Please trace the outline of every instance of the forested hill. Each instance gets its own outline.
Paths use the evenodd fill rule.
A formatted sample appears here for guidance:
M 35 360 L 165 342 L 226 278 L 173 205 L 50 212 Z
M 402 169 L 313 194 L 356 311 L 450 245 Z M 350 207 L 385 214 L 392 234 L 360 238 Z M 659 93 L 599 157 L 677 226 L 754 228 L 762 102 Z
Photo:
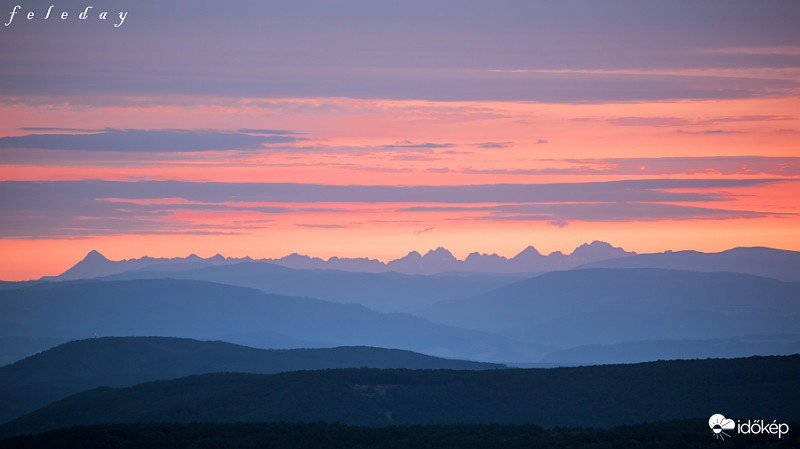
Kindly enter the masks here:
M 637 364 L 548 369 L 511 369 L 478 371 L 349 369 L 293 372 L 270 375 L 244 374 L 211 374 L 147 383 L 122 389 L 101 388 L 74 395 L 1 426 L 0 436 L 39 432 L 74 425 L 146 422 L 338 422 L 357 425 L 476 423 L 533 424 L 545 426 L 610 426 L 665 420 L 692 418 L 719 413 L 732 417 L 787 421 L 800 419 L 800 355 L 788 356 L 653 362 Z
M 10 365 L 0 367 L 0 423 L 4 422 L 75 393 L 102 386 L 122 387 L 155 380 L 172 379 L 195 374 L 218 372 L 241 372 L 266 374 L 288 371 L 354 367 L 428 369 L 488 369 L 505 367 L 503 365 L 438 358 L 403 350 L 368 347 L 349 347 L 279 350 L 256 349 L 224 342 L 160 337 L 107 337 L 66 343 Z

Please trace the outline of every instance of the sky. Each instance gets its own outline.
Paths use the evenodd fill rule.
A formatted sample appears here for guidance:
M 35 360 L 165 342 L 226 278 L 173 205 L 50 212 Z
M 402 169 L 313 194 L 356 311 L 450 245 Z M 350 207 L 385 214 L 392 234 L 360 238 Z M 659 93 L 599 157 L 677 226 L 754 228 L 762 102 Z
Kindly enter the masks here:
M 623 1 L 419 0 L 163 1 L 138 0 L 23 2 L 2 0 L 0 24 L 0 280 L 21 280 L 62 273 L 94 248 L 113 260 L 141 257 L 213 256 L 269 258 L 298 253 L 319 257 L 369 257 L 385 261 L 443 246 L 462 259 L 474 251 L 512 257 L 530 244 L 546 255 L 599 239 L 638 253 L 691 249 L 714 252 L 744 245 L 800 250 L 800 2 L 793 0 Z

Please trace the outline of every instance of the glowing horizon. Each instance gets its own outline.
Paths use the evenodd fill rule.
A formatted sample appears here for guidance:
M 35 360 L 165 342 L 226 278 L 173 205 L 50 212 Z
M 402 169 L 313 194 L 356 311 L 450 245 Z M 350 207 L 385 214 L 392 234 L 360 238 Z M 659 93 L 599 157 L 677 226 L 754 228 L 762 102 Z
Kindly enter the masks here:
M 201 1 L 181 4 L 191 15 L 118 0 L 108 8 L 130 11 L 123 26 L 116 30 L 101 23 L 26 21 L 20 16 L 1 30 L 7 63 L 0 73 L 0 239 L 0 280 L 22 280 L 61 273 L 94 249 L 113 259 L 221 254 L 227 257 L 278 258 L 295 252 L 315 257 L 367 257 L 384 261 L 444 246 L 460 259 L 474 251 L 511 257 L 531 244 L 545 254 L 600 240 L 639 253 L 692 249 L 711 253 L 741 246 L 761 246 L 800 251 L 800 35 L 792 19 L 800 12 L 797 2 L 784 1 L 767 10 L 755 2 L 652 5 L 621 1 L 603 5 L 581 0 L 570 5 L 480 1 L 454 9 L 447 1 L 365 5 L 345 1 L 335 8 L 323 1 L 305 0 L 289 3 L 237 1 L 223 11 Z

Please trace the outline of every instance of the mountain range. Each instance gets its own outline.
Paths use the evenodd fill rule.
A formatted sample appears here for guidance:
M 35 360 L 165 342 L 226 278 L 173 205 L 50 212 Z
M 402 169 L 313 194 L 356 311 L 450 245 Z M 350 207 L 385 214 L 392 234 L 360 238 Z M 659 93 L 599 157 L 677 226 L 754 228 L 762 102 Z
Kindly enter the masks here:
M 568 270 L 539 273 L 493 273 L 459 270 L 435 274 L 374 273 L 323 269 L 298 269 L 250 259 L 201 258 L 165 259 L 142 258 L 114 262 L 94 251 L 64 274 L 66 279 L 0 283 L 0 364 L 10 363 L 62 342 L 98 333 L 103 336 L 154 335 L 219 340 L 261 348 L 317 348 L 347 345 L 365 345 L 411 350 L 432 355 L 528 366 L 533 363 L 574 364 L 647 361 L 662 358 L 724 357 L 800 353 L 798 308 L 800 263 L 799 252 L 762 248 L 739 248 L 711 254 L 690 251 L 632 255 L 601 241 L 579 247 L 569 257 L 595 261 Z M 456 259 L 441 248 L 424 256 L 403 258 L 404 263 L 416 259 L 418 271 L 445 267 Z M 513 263 L 551 257 L 529 248 L 510 260 L 496 256 L 474 259 Z
M 544 256 L 531 245 L 512 258 L 491 254 L 472 253 L 463 260 L 456 259 L 449 250 L 441 247 L 421 255 L 414 250 L 404 257 L 385 263 L 374 259 L 333 257 L 326 260 L 295 254 L 276 259 L 227 258 L 220 255 L 204 258 L 195 255 L 173 258 L 154 258 L 150 257 L 113 261 L 93 250 L 83 259 L 60 275 L 42 277 L 42 281 L 88 279 L 105 277 L 121 273 L 139 271 L 155 273 L 166 276 L 173 272 L 185 272 L 216 266 L 235 265 L 244 263 L 276 265 L 297 270 L 324 270 L 366 273 L 393 273 L 426 275 L 448 273 L 466 273 L 505 274 L 523 276 L 552 271 L 589 268 L 657 268 L 709 272 L 727 271 L 769 277 L 785 281 L 800 281 L 800 252 L 760 247 L 735 248 L 715 253 L 706 253 L 695 251 L 667 251 L 660 253 L 638 254 L 621 249 L 604 242 L 596 241 L 579 246 L 568 256 L 558 251 Z M 18 283 L 0 281 L 0 288 L 14 288 Z
M 193 254 L 187 257 L 167 258 L 146 257 L 117 261 L 112 261 L 93 249 L 84 259 L 60 275 L 42 278 L 46 280 L 70 280 L 96 278 L 133 270 L 160 271 L 183 271 L 212 266 L 237 264 L 245 262 L 269 263 L 295 269 L 324 269 L 373 273 L 394 272 L 408 274 L 434 274 L 460 271 L 494 273 L 529 273 L 567 269 L 591 262 L 636 254 L 598 241 L 578 246 L 569 256 L 557 251 L 545 256 L 541 254 L 533 247 L 529 246 L 513 258 L 508 258 L 494 254 L 471 253 L 463 260 L 457 260 L 448 249 L 440 247 L 423 255 L 414 250 L 401 258 L 385 263 L 375 259 L 333 257 L 326 260 L 295 253 L 278 259 L 225 258 L 220 254 L 205 259 Z

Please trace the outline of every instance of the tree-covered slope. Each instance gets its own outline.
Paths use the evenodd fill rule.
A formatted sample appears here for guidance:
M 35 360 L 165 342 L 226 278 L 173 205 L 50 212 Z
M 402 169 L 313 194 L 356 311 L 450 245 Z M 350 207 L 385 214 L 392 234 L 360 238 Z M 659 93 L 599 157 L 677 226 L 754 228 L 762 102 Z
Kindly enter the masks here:
M 102 386 L 122 387 L 155 380 L 177 378 L 195 374 L 219 372 L 273 373 L 291 371 L 354 367 L 428 369 L 486 369 L 503 367 L 501 365 L 437 358 L 408 351 L 370 347 L 345 347 L 314 349 L 268 350 L 251 348 L 218 341 L 200 341 L 188 339 L 156 337 L 107 337 L 66 343 L 10 365 L 0 367 L 0 423 L 75 393 Z
M 322 421 L 361 425 L 476 423 L 533 424 L 545 426 L 609 426 L 705 416 L 718 413 L 737 417 L 786 421 L 800 419 L 800 360 L 799 356 L 787 356 L 652 362 L 639 364 L 547 369 L 514 369 L 475 371 L 350 369 L 294 372 L 269 375 L 247 374 L 211 374 L 147 383 L 122 389 L 101 388 L 74 395 L 1 426 L 0 436 L 37 432 L 66 426 L 134 422 L 254 422 L 258 421 L 311 422 Z

